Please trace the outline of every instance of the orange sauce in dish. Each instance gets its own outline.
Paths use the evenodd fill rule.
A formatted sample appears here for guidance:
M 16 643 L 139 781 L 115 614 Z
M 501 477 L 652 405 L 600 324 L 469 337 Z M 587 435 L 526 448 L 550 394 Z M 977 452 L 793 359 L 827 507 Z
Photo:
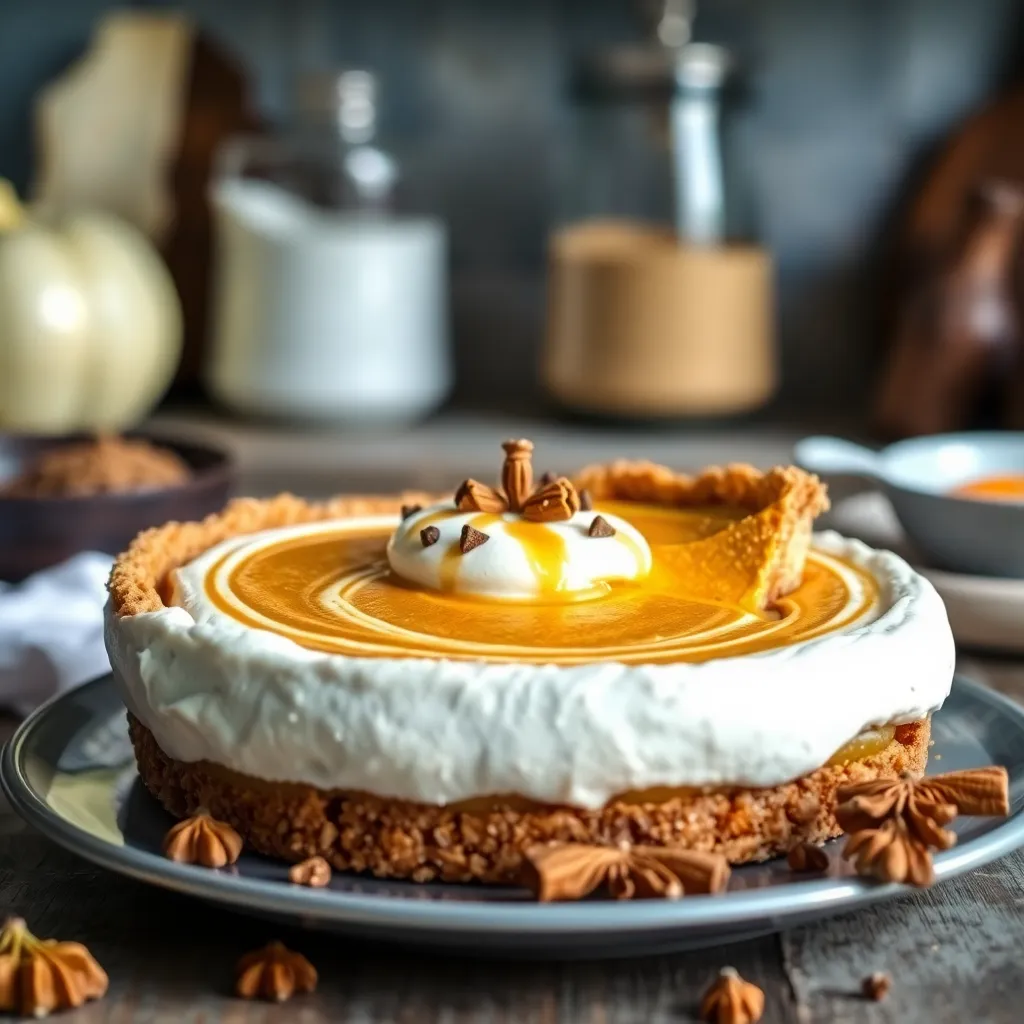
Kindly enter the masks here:
M 958 486 L 951 491 L 952 496 L 979 500 L 998 501 L 1024 502 L 1024 472 L 1007 474 L 986 476 Z

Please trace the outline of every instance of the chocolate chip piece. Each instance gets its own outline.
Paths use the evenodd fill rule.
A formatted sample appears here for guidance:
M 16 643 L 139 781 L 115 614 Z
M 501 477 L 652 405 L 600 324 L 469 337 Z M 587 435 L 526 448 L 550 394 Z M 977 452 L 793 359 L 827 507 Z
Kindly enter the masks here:
M 465 554 L 487 542 L 491 538 L 487 534 L 477 530 L 467 523 L 462 530 L 460 538 L 460 551 Z
M 592 521 L 588 530 L 588 536 L 598 538 L 604 538 L 613 536 L 616 531 L 601 515 L 596 515 Z
M 422 505 L 418 504 L 411 505 L 402 505 L 401 510 L 401 517 L 403 521 L 418 512 L 422 510 Z
M 541 475 L 539 483 L 542 487 L 555 482 L 557 478 L 557 475 L 549 471 Z
M 424 548 L 428 547 L 438 542 L 440 538 L 440 530 L 435 526 L 431 525 L 422 529 L 420 532 L 421 541 Z
M 589 491 L 585 489 L 579 491 L 578 497 L 579 497 L 581 511 L 589 511 L 593 509 L 593 502 Z

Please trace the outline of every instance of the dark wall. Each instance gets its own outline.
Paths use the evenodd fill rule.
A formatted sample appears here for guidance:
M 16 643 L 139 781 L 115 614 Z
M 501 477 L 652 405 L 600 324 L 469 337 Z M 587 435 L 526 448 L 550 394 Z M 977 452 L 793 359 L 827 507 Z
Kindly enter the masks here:
M 444 215 L 452 232 L 454 314 L 461 401 L 480 405 L 533 403 L 536 353 L 543 322 L 543 267 L 545 234 L 562 206 L 561 155 L 573 118 L 565 84 L 572 56 L 589 47 L 644 36 L 644 6 L 625 0 L 196 0 L 180 5 L 250 68 L 259 105 L 270 118 L 282 117 L 295 70 L 337 62 L 364 64 L 381 74 L 386 138 L 403 158 L 411 199 Z M 901 191 L 936 140 L 1014 71 L 1020 3 L 1006 0 L 703 0 L 696 34 L 735 46 L 744 61 L 744 103 L 732 120 L 737 166 L 748 181 L 761 237 L 776 253 L 785 400 L 804 406 L 862 405 L 879 346 L 873 315 L 879 237 Z M 0 172 L 23 187 L 32 173 L 30 104 L 35 91 L 84 49 L 95 18 L 110 5 L 99 0 L 0 0 Z M 655 132 L 635 154 L 637 162 L 658 160 Z

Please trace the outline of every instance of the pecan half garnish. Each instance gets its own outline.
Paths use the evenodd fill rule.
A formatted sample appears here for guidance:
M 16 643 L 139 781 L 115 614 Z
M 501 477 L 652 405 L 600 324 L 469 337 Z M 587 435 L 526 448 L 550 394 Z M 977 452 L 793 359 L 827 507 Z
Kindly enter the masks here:
M 616 899 L 647 898 L 677 899 L 688 893 L 718 893 L 726 887 L 730 872 L 726 859 L 721 855 L 664 847 L 622 845 L 618 847 L 576 843 L 556 843 L 530 847 L 525 854 L 523 880 L 541 902 L 580 899 L 603 886 Z
M 700 1018 L 710 1024 L 756 1024 L 763 1016 L 765 999 L 763 991 L 757 986 L 744 980 L 734 968 L 728 967 L 722 969 L 718 977 L 705 992 L 700 1005 Z
M 236 830 L 227 823 L 214 819 L 207 810 L 200 809 L 196 815 L 181 821 L 171 828 L 164 839 L 163 850 L 168 858 L 179 863 L 199 864 L 206 867 L 219 868 L 236 862 L 243 848 L 243 840 Z
M 325 887 L 331 882 L 332 873 L 330 865 L 323 856 L 315 855 L 293 865 L 289 871 L 289 880 L 293 883 L 314 888 Z
M 32 935 L 23 919 L 12 917 L 7 920 L 0 931 L 0 1011 L 12 1012 L 24 1017 L 43 1017 L 54 1011 L 79 1007 L 88 1000 L 100 998 L 107 992 L 109 978 L 84 945 L 76 942 L 64 942 L 51 939 L 41 940 Z
M 905 772 L 897 778 L 871 780 L 839 787 L 835 815 L 838 823 L 850 835 L 842 856 L 853 860 L 858 872 L 884 881 L 907 882 L 920 886 L 930 885 L 934 880 L 931 850 L 947 850 L 956 843 L 956 834 L 945 828 L 959 814 L 986 816 L 1005 816 L 1009 811 L 1007 772 L 999 765 L 921 778 Z
M 580 501 L 574 485 L 567 478 L 561 478 L 535 491 L 522 505 L 522 515 L 526 520 L 536 522 L 553 522 L 569 520 L 580 508 Z
M 455 505 L 462 511 L 473 511 L 499 514 L 508 510 L 509 505 L 504 496 L 492 487 L 472 479 L 467 479 L 460 485 L 455 495 Z
M 521 511 L 526 500 L 533 490 L 532 454 L 534 446 L 531 441 L 524 439 L 510 439 L 502 444 L 505 456 L 502 472 L 502 483 L 509 509 L 514 512 Z
M 548 472 L 541 477 L 539 487 L 534 488 L 532 463 L 533 443 L 525 439 L 514 439 L 502 443 L 505 457 L 501 473 L 502 492 L 473 479 L 466 479 L 455 492 L 454 501 L 458 510 L 497 514 L 509 511 L 521 514 L 526 520 L 541 523 L 569 520 L 584 505 L 572 482 Z
M 287 949 L 282 943 L 275 941 L 260 949 L 243 956 L 238 964 L 235 991 L 240 998 L 284 1002 L 296 992 L 314 992 L 319 977 L 311 963 L 302 955 Z

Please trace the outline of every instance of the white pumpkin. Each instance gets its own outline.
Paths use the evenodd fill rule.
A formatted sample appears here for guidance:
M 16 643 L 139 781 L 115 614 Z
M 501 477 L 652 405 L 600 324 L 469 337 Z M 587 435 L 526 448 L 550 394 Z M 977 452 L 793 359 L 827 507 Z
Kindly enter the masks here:
M 0 430 L 25 433 L 55 434 L 76 431 L 117 431 L 134 425 L 150 411 L 170 383 L 180 358 L 182 335 L 181 309 L 173 283 L 158 253 L 138 230 L 110 215 L 93 211 L 68 214 L 51 221 L 21 207 L 9 185 L 0 179 Z

